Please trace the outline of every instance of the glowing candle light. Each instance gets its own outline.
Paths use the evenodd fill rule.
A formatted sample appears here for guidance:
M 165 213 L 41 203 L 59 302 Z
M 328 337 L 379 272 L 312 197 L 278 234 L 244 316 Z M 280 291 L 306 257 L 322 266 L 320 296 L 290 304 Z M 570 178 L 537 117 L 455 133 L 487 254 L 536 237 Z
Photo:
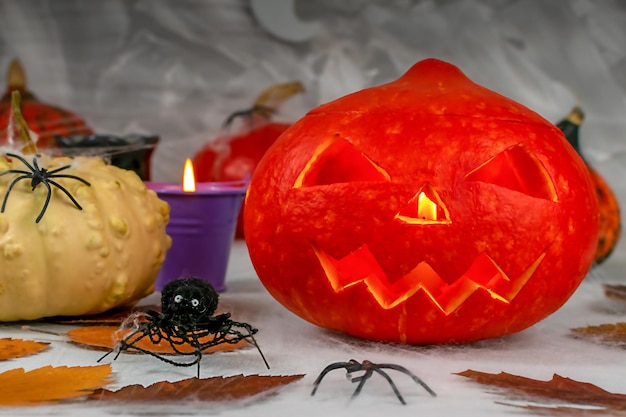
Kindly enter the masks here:
M 437 205 L 422 191 L 418 196 L 418 208 L 417 210 L 418 218 L 426 220 L 437 220 Z
M 191 160 L 187 159 L 183 168 L 182 185 L 162 182 L 146 182 L 147 187 L 155 191 L 161 199 L 167 202 L 170 207 L 169 223 L 166 228 L 168 234 L 172 239 L 172 246 L 168 252 L 155 284 L 156 290 L 161 290 L 170 281 L 182 276 L 197 276 L 210 282 L 217 291 L 225 291 L 224 281 L 231 245 L 234 238 L 237 217 L 247 188 L 247 181 L 219 182 L 196 182 Z
M 183 191 L 188 192 L 196 192 L 195 174 L 194 176 L 193 166 L 190 158 L 187 158 L 184 166 L 183 177 Z

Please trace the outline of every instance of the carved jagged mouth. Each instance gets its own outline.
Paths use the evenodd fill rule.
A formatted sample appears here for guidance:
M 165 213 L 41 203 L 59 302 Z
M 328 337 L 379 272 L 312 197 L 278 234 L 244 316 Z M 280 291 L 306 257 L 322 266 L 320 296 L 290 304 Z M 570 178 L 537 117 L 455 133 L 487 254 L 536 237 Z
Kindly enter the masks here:
M 446 283 L 427 262 L 421 262 L 407 274 L 391 284 L 385 273 L 366 244 L 341 259 L 336 259 L 314 245 L 315 252 L 334 291 L 338 293 L 357 285 L 365 285 L 374 298 L 383 309 L 392 309 L 420 291 L 424 292 L 445 315 L 453 314 L 475 291 L 486 291 L 493 298 L 507 304 L 514 299 L 533 275 L 544 258 L 547 250 L 540 254 L 528 268 L 517 277 L 510 277 L 484 252 L 479 255 L 463 275 L 452 284 Z

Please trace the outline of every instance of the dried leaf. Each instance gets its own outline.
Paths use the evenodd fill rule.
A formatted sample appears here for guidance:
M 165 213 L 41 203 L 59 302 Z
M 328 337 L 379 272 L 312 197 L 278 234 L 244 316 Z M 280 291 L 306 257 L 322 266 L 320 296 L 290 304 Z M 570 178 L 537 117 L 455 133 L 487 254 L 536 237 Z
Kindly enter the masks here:
M 100 350 L 108 350 L 113 349 L 126 333 L 126 331 L 120 331 L 119 326 L 88 326 L 70 330 L 67 334 L 71 341 L 80 346 Z M 159 344 L 153 344 L 147 336 L 135 344 L 140 347 L 151 352 L 162 354 L 176 354 L 167 341 L 161 340 Z M 218 351 L 230 351 L 248 345 L 248 341 L 242 340 L 240 342 L 234 343 L 225 343 L 205 349 L 202 353 L 210 353 Z M 176 347 L 180 352 L 193 352 L 194 348 L 189 345 L 184 344 Z M 134 350 L 128 350 L 127 353 L 134 353 Z
M 0 374 L 0 406 L 17 406 L 36 405 L 44 403 L 54 403 L 64 399 L 74 398 L 89 395 L 96 389 L 110 383 L 111 366 L 107 365 L 79 367 L 56 367 L 48 366 L 25 372 L 23 368 L 13 369 Z
M 577 337 L 584 338 L 593 341 L 593 342 L 625 348 L 626 346 L 626 323 L 620 322 L 621 323 L 609 324 L 605 324 L 594 326 L 590 326 L 579 328 L 570 329 Z
M 604 284 L 603 286 L 605 295 L 609 298 L 621 301 L 626 301 L 626 285 L 614 284 Z
M 606 417 L 609 415 L 612 417 L 626 417 L 626 410 L 613 410 L 608 414 L 607 409 L 603 408 L 590 408 L 586 407 L 582 408 L 569 407 L 565 406 L 558 406 L 550 407 L 530 405 L 522 405 L 520 406 L 514 406 L 515 407 L 520 408 L 533 414 L 534 415 L 540 415 L 554 417 L 592 417 L 597 416 Z M 513 406 L 513 404 L 504 404 L 506 405 Z
M 305 375 L 271 376 L 251 375 L 247 376 L 236 375 L 231 377 L 191 378 L 175 382 L 161 381 L 146 387 L 139 385 L 130 385 L 115 391 L 100 389 L 94 392 L 90 399 L 97 400 L 132 402 L 176 401 L 187 400 L 214 401 L 225 401 L 242 399 L 262 393 L 275 396 L 277 388 L 300 379 Z
M 33 354 L 43 351 L 49 346 L 49 343 L 39 342 L 30 340 L 7 338 L 2 338 L 0 341 L 0 360 L 4 360 L 16 358 Z
M 511 400 L 547 401 L 549 403 L 554 403 L 602 407 L 603 411 L 626 411 L 626 395 L 611 393 L 589 383 L 581 382 L 554 374 L 552 379 L 548 381 L 542 381 L 510 374 L 502 372 L 498 374 L 492 374 L 471 370 L 467 370 L 458 374 L 471 379 L 481 384 L 504 389 L 504 394 Z M 555 408 L 549 407 L 532 406 L 534 410 L 543 409 L 547 412 Z M 580 410 L 572 406 L 571 410 Z

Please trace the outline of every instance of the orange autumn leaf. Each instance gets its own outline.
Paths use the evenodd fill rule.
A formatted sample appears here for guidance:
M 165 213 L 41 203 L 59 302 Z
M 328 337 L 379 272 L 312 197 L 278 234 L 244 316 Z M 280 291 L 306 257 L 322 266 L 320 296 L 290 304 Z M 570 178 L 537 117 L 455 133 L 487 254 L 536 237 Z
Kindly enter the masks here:
M 48 348 L 49 343 L 39 342 L 30 340 L 7 338 L 2 338 L 0 341 L 0 360 L 4 360 L 16 358 L 33 354 L 40 352 Z
M 608 411 L 617 412 L 626 412 L 626 395 L 609 392 L 595 385 L 567 378 L 554 374 L 551 380 L 547 381 L 537 380 L 502 372 L 498 374 L 492 374 L 471 370 L 467 370 L 458 374 L 481 384 L 502 389 L 499 393 L 505 396 L 510 400 L 526 400 L 535 402 L 544 401 L 549 403 L 572 404 L 571 407 L 560 406 L 560 411 L 567 410 L 571 416 L 584 409 L 574 406 L 592 406 L 601 407 L 604 414 Z M 559 414 L 551 414 L 553 407 L 545 407 L 534 405 L 518 406 L 524 408 L 550 415 L 561 415 Z M 585 412 L 590 410 L 584 408 Z
M 102 350 L 109 350 L 114 348 L 127 332 L 126 331 L 120 332 L 119 326 L 88 326 L 70 330 L 67 335 L 71 341 L 83 347 L 87 347 Z M 177 354 L 166 340 L 162 340 L 157 344 L 152 343 L 147 336 L 136 343 L 136 346 L 154 353 L 163 354 Z M 212 353 L 218 351 L 230 351 L 248 345 L 248 341 L 242 340 L 236 343 L 224 343 L 205 349 L 202 353 Z M 177 346 L 178 350 L 185 353 L 192 353 L 195 349 L 187 344 Z M 131 353 L 136 353 L 131 349 L 124 352 Z
M 626 347 L 626 323 L 622 322 L 611 324 L 604 324 L 571 329 L 575 336 L 579 338 L 583 338 L 594 342 L 623 348 Z
M 58 402 L 65 399 L 75 398 L 89 395 L 95 390 L 111 382 L 110 378 L 111 370 L 110 365 L 98 365 L 100 366 L 76 367 L 57 367 L 47 366 L 27 372 L 22 368 L 10 370 L 0 374 L 0 406 L 24 406 Z
M 251 375 L 245 376 L 238 375 L 228 377 L 191 378 L 175 382 L 158 382 L 146 387 L 139 385 L 130 385 L 114 391 L 99 388 L 89 399 L 98 400 L 133 402 L 176 401 L 186 400 L 203 401 L 221 401 L 238 400 L 263 393 L 267 395 L 276 394 L 276 389 L 302 378 L 304 375 L 271 376 Z

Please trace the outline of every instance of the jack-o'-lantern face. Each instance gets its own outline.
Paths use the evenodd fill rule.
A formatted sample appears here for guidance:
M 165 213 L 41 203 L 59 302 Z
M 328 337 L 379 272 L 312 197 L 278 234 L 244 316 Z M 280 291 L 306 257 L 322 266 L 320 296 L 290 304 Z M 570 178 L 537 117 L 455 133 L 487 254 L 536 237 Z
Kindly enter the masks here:
M 597 227 L 596 203 L 584 165 L 554 126 L 521 105 L 470 82 L 458 69 L 440 61 L 428 60 L 418 64 L 396 82 L 356 93 L 317 108 L 291 127 L 268 153 L 254 175 L 247 198 L 245 214 L 246 238 L 255 270 L 272 295 L 293 312 L 318 325 L 369 339 L 414 343 L 460 342 L 499 336 L 524 329 L 558 309 L 574 291 L 591 264 Z

